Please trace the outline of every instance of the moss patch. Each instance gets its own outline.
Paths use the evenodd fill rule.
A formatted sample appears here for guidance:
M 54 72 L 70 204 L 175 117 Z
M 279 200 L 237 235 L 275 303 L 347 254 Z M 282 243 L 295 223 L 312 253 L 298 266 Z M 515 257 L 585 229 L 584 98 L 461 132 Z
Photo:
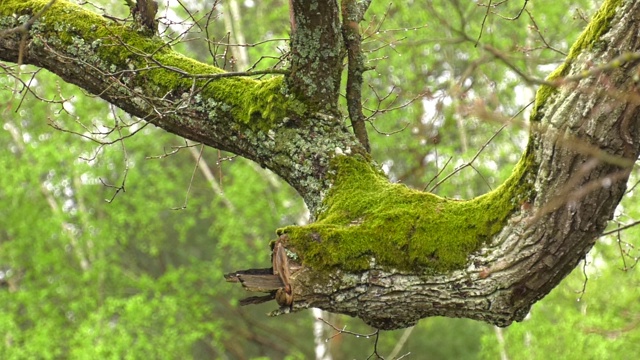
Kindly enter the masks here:
M 289 237 L 289 245 L 300 257 L 305 265 L 317 268 L 330 268 L 337 267 L 350 271 L 359 271 L 369 269 L 373 258 L 381 265 L 402 270 L 423 270 L 441 272 L 462 268 L 466 263 L 468 255 L 501 230 L 510 214 L 517 210 L 531 195 L 531 187 L 527 185 L 524 179 L 529 156 L 524 156 L 509 179 L 496 190 L 471 200 L 461 201 L 443 198 L 435 195 L 410 189 L 403 185 L 390 183 L 383 174 L 362 157 L 357 156 L 338 156 L 332 160 L 332 168 L 335 172 L 333 186 L 324 202 L 326 209 L 312 225 L 298 227 L 294 226 L 280 229 L 279 234 L 286 233 Z
M 567 75 L 571 64 L 582 51 L 590 49 L 594 46 L 602 35 L 610 28 L 611 22 L 616 13 L 616 9 L 620 6 L 623 0 L 606 0 L 600 8 L 594 15 L 592 19 L 585 29 L 571 47 L 568 55 L 563 63 L 547 77 L 546 81 L 553 81 Z M 531 116 L 532 121 L 539 121 L 540 117 L 539 112 L 544 105 L 548 97 L 557 91 L 556 87 L 546 85 L 542 85 L 538 90 L 536 94 L 534 107 Z
M 255 129 L 265 130 L 271 128 L 273 124 L 291 113 L 299 114 L 305 110 L 304 105 L 292 97 L 282 94 L 283 80 L 281 76 L 262 81 L 258 81 L 244 77 L 233 77 L 214 79 L 200 79 L 195 81 L 191 75 L 207 75 L 223 73 L 222 69 L 196 61 L 173 51 L 162 39 L 155 37 L 148 37 L 127 26 L 113 23 L 98 15 L 66 1 L 58 0 L 34 25 L 35 42 L 42 40 L 61 47 L 106 71 L 116 74 L 124 74 L 122 79 L 130 88 L 139 87 L 146 93 L 152 93 L 159 97 L 171 94 L 175 97 L 184 94 L 191 94 L 194 87 L 198 90 L 201 97 L 211 99 L 218 110 L 230 113 L 237 120 Z M 0 0 L 0 17 L 10 17 L 35 14 L 47 4 L 50 0 Z M 130 69 L 148 69 L 133 73 Z M 19 24 L 29 18 L 19 19 Z

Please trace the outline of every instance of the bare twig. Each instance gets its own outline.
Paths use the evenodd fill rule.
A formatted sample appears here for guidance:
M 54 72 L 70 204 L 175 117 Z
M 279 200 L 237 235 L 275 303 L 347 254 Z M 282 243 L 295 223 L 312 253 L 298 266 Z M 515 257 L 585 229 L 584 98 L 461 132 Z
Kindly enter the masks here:
M 395 106 L 393 105 L 399 100 L 399 95 L 395 93 L 395 86 L 393 86 L 386 95 L 382 96 L 377 92 L 373 86 L 369 85 L 370 90 L 372 91 L 376 99 L 375 104 L 375 108 L 366 107 L 363 103 L 363 107 L 369 114 L 365 120 L 371 124 L 374 130 L 380 134 L 387 136 L 403 131 L 408 127 L 409 123 L 407 121 L 401 129 L 390 132 L 382 132 L 374 124 L 373 120 L 376 115 L 383 114 L 392 111 L 401 109 L 409 106 L 416 101 L 426 95 L 428 91 L 419 94 L 399 105 Z M 391 95 L 395 95 L 391 100 L 387 102 Z
M 640 224 L 640 220 L 638 220 L 631 223 L 620 226 L 619 226 L 615 229 L 609 231 L 603 232 L 600 236 L 600 237 L 610 235 L 632 227 L 634 227 Z
M 443 183 L 460 171 L 467 167 L 472 167 L 473 162 L 475 161 L 484 150 L 495 138 L 498 135 L 511 123 L 511 121 L 521 114 L 526 108 L 533 104 L 533 102 L 531 102 L 523 107 L 515 114 L 493 134 L 481 147 L 472 158 L 471 160 L 460 166 L 459 166 L 453 171 L 435 184 L 428 192 L 432 192 Z M 432 182 L 428 182 L 427 186 L 431 183 Z
M 99 178 L 100 181 L 104 186 L 116 189 L 111 199 L 104 199 L 108 203 L 112 203 L 113 201 L 120 191 L 126 192 L 125 186 L 127 177 L 129 170 L 129 166 L 128 155 L 124 141 L 125 138 L 122 134 L 122 128 L 117 124 L 119 117 L 115 113 L 115 109 L 112 105 L 111 109 L 113 113 L 116 120 L 115 128 L 118 133 L 118 139 L 115 141 L 119 141 L 121 145 L 123 154 L 123 159 L 125 166 L 123 178 L 119 186 L 110 185 L 105 182 L 102 178 Z
M 487 9 L 483 18 L 480 31 L 475 43 L 475 47 L 477 47 L 482 36 L 486 21 L 490 13 L 492 13 L 505 20 L 514 21 L 520 18 L 521 15 L 527 6 L 528 0 L 525 0 L 523 5 L 516 16 L 512 17 L 506 17 L 501 15 L 496 12 L 491 11 L 491 8 L 497 7 L 502 4 L 507 2 L 506 0 L 498 3 L 493 4 L 491 0 L 489 0 L 488 5 L 478 4 L 480 6 L 486 6 Z
M 378 349 L 379 331 L 377 331 L 375 335 L 374 348 L 373 352 L 372 353 L 368 358 L 367 356 L 367 360 L 370 359 L 375 356 L 376 359 L 380 359 L 384 360 L 384 359 L 380 354 L 379 356 Z
M 405 122 L 405 124 L 399 129 L 387 132 L 378 129 L 374 123 L 373 121 L 368 120 L 371 126 L 376 132 L 377 133 L 384 136 L 390 136 L 404 131 L 410 124 L 410 122 Z
M 336 333 L 324 340 L 328 341 L 342 334 L 352 335 L 357 338 L 364 338 L 368 339 L 374 336 L 374 347 L 373 352 L 366 359 L 371 359 L 373 358 L 382 360 L 386 359 L 379 354 L 378 345 L 380 333 L 379 329 L 371 333 L 366 334 L 354 332 L 346 330 L 346 326 L 339 328 L 319 316 L 317 319 L 332 328 Z M 399 360 L 406 357 L 411 353 L 406 353 L 395 360 Z
M 367 338 L 367 339 L 379 333 L 379 330 L 377 330 L 372 333 L 367 334 L 359 333 L 354 332 L 346 330 L 346 326 L 341 329 L 338 328 L 324 319 L 323 318 L 319 318 L 317 319 L 321 321 L 332 328 L 332 329 L 336 331 L 336 333 L 330 337 L 326 339 L 326 341 L 330 340 L 337 336 L 344 334 L 352 335 L 358 338 Z
M 621 238 L 622 231 L 638 225 L 640 221 L 635 221 L 631 223 L 623 225 L 618 224 L 616 229 L 606 232 L 604 232 L 601 236 L 609 235 L 615 233 L 616 233 L 616 241 L 622 262 L 623 264 L 622 271 L 628 271 L 632 269 L 637 265 L 640 260 L 640 252 L 632 255 L 632 251 L 637 253 L 636 248 L 633 244 L 623 241 Z M 627 257 L 632 263 L 627 263 Z
M 566 57 L 567 53 L 556 48 L 550 45 L 545 38 L 542 33 L 535 20 L 533 16 L 530 12 L 529 10 L 525 10 L 529 17 L 533 25 L 532 27 L 538 35 L 540 39 L 546 47 L 547 48 L 562 55 Z
M 584 278 L 582 289 L 579 291 L 580 295 L 577 300 L 579 302 L 581 301 L 586 291 L 586 290 L 588 279 L 587 270 L 586 272 L 587 265 L 587 261 L 586 256 L 583 260 L 583 265 L 582 270 Z
M 163 159 L 168 157 L 177 153 L 181 150 L 187 148 L 191 148 L 200 145 L 199 143 L 187 143 L 186 139 L 184 139 L 185 145 L 175 146 L 171 146 L 172 151 L 168 152 L 165 148 L 164 150 L 164 154 L 151 156 L 147 156 L 146 159 Z
M 623 249 L 622 248 L 622 242 L 620 236 L 621 238 L 621 233 L 619 230 L 620 226 L 618 226 L 617 237 L 616 242 L 618 246 L 620 252 L 620 256 L 622 260 L 623 264 L 623 271 L 625 271 L 627 270 L 627 266 L 625 258 L 625 253 Z
M 481 28 L 480 30 L 474 46 L 477 47 L 479 43 L 482 36 L 486 20 L 488 17 L 489 16 L 492 2 L 492 0 L 489 0 L 489 4 L 486 6 L 487 8 L 481 24 Z
M 196 160 L 195 164 L 189 183 L 186 193 L 185 198 L 184 204 L 183 205 L 179 207 L 174 207 L 170 209 L 174 210 L 183 210 L 187 208 L 189 195 L 192 187 L 196 172 L 198 170 L 204 149 L 204 144 L 200 144 L 200 151 Z
M 526 11 L 526 7 L 528 3 L 528 0 L 524 0 L 524 2 L 518 13 L 513 17 L 506 17 L 496 12 L 493 13 L 504 20 L 514 21 L 518 19 L 519 19 L 523 12 L 524 11 Z
M 423 189 L 424 192 L 431 184 L 434 181 L 439 177 L 446 168 L 450 162 L 453 158 L 454 157 L 450 156 L 443 166 L 425 186 Z M 437 166 L 437 162 L 436 160 L 436 164 Z

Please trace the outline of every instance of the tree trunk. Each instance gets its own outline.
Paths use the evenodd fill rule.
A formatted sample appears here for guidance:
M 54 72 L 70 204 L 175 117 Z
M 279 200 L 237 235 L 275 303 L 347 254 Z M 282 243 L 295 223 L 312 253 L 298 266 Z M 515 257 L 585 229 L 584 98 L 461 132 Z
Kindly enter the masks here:
M 451 201 L 386 182 L 361 144 L 337 116 L 341 40 L 338 4 L 334 1 L 313 10 L 303 1 L 293 0 L 292 71 L 283 78 L 258 81 L 230 75 L 172 52 L 163 42 L 107 20 L 64 1 L 58 1 L 32 24 L 14 14 L 34 16 L 48 1 L 0 0 L 0 60 L 40 66 L 133 114 L 180 136 L 244 156 L 277 173 L 297 190 L 308 205 L 316 222 L 302 227 L 279 229 L 280 242 L 289 249 L 290 284 L 280 284 L 293 292 L 292 310 L 314 307 L 355 316 L 382 330 L 411 326 L 424 317 L 437 315 L 477 319 L 501 326 L 523 319 L 532 305 L 556 286 L 590 250 L 624 193 L 629 171 L 639 153 L 638 98 L 634 78 L 637 74 L 637 57 L 627 56 L 618 61 L 622 51 L 637 52 L 639 4 L 633 1 L 608 0 L 573 47 L 566 62 L 539 91 L 528 149 L 509 181 L 491 193 L 469 201 Z M 321 41 L 328 42 L 331 52 L 309 51 Z M 269 288 L 261 291 L 277 291 L 279 279 L 271 274 Z M 312 11 L 321 11 L 321 17 L 313 17 Z M 599 69 L 592 64 L 610 64 Z M 288 304 L 278 311 L 289 311 Z

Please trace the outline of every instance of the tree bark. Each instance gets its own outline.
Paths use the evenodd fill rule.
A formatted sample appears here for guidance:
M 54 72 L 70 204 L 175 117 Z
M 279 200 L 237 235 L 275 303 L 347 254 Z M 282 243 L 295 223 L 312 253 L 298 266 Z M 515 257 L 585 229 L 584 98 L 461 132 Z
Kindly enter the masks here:
M 582 79 L 565 83 L 538 105 L 537 113 L 541 121 L 533 123 L 528 151 L 533 154 L 533 164 L 528 168 L 535 191 L 535 198 L 523 204 L 520 212 L 513 213 L 504 227 L 485 247 L 469 256 L 466 269 L 439 275 L 401 272 L 375 266 L 365 272 L 353 273 L 336 270 L 320 281 L 315 269 L 304 269 L 294 276 L 295 307 L 311 306 L 359 317 L 378 329 L 395 329 L 414 325 L 419 319 L 429 316 L 465 317 L 504 326 L 523 319 L 533 304 L 551 291 L 584 258 L 606 226 L 625 191 L 629 172 L 640 151 L 640 99 L 634 77 L 638 70 L 638 61 L 630 62 L 592 76 L 579 76 L 599 64 L 610 63 L 624 51 L 633 52 L 640 50 L 638 21 L 640 4 L 631 0 L 617 8 L 615 17 L 610 20 L 611 27 L 573 59 L 568 59 L 564 76 Z
M 343 58 L 338 5 L 337 0 L 316 1 L 298 0 L 291 0 L 292 22 L 291 45 L 291 74 L 287 78 L 287 82 L 291 91 L 298 96 L 314 111 L 318 111 L 336 116 L 338 115 L 338 99 L 342 61 Z
M 610 63 L 623 52 L 638 52 L 640 5 L 634 1 L 607 0 L 571 52 L 562 70 L 549 80 L 557 89 L 546 86 L 540 91 L 526 157 L 509 184 L 484 197 L 463 204 L 386 185 L 372 171 L 370 193 L 382 188 L 392 194 L 409 192 L 410 200 L 424 199 L 423 211 L 439 212 L 441 206 L 467 206 L 464 214 L 444 212 L 440 221 L 425 225 L 418 219 L 399 234 L 393 234 L 395 213 L 380 200 L 381 212 L 389 211 L 388 226 L 368 227 L 369 212 L 337 218 L 334 201 L 343 189 L 337 185 L 355 175 L 342 170 L 343 158 L 353 159 L 374 169 L 376 165 L 336 112 L 342 57 L 336 51 L 342 46 L 337 2 L 327 2 L 326 8 L 312 8 L 304 1 L 292 0 L 295 29 L 292 44 L 292 71 L 287 76 L 263 81 L 227 76 L 219 69 L 179 56 L 157 38 L 146 37 L 125 26 L 114 24 L 65 1 L 58 1 L 22 33 L 19 28 L 49 1 L 0 0 L 0 60 L 40 66 L 129 112 L 177 135 L 246 157 L 277 173 L 302 195 L 318 224 L 281 230 L 280 238 L 292 251 L 290 283 L 293 293 L 293 310 L 315 307 L 355 316 L 382 330 L 412 326 L 421 318 L 436 315 L 477 319 L 501 326 L 523 319 L 532 305 L 555 287 L 586 255 L 612 215 L 625 190 L 629 172 L 640 151 L 639 102 L 636 85 L 637 61 L 623 63 L 590 72 L 596 64 Z M 371 242 L 409 238 L 430 242 L 429 233 L 440 233 L 455 219 L 481 219 L 474 226 L 484 227 L 462 252 L 463 262 L 442 263 L 447 243 L 456 243 L 456 233 L 437 240 L 444 244 L 406 266 L 402 258 L 386 259 L 379 249 L 358 249 L 362 261 L 355 265 L 330 255 L 331 265 L 320 266 L 311 259 L 326 256 L 316 250 L 332 243 L 331 231 L 367 229 Z M 488 198 L 507 199 L 499 214 L 486 214 L 488 207 L 475 206 Z M 330 43 L 331 52 L 308 51 L 304 46 L 318 47 L 318 40 Z M 410 251 L 390 243 L 389 251 Z M 314 255 L 306 248 L 318 242 Z M 319 19 L 312 12 L 321 11 Z M 307 65 L 322 64 L 322 68 Z

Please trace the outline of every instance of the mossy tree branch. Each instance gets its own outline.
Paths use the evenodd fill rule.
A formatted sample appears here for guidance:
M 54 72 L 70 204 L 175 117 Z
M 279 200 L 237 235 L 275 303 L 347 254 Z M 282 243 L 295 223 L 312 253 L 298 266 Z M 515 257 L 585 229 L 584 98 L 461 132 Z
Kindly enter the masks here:
M 288 275 L 294 310 L 314 306 L 359 317 L 378 328 L 391 329 L 412 325 L 421 318 L 434 315 L 466 317 L 505 326 L 524 317 L 532 304 L 550 291 L 584 257 L 606 225 L 625 190 L 628 173 L 640 150 L 639 105 L 635 80 L 637 62 L 622 64 L 554 89 L 544 88 L 537 96 L 535 121 L 527 152 L 508 181 L 493 192 L 469 201 L 451 201 L 388 183 L 356 137 L 346 127 L 336 114 L 341 57 L 338 3 L 292 0 L 295 28 L 292 44 L 292 74 L 263 81 L 239 77 L 207 79 L 197 75 L 219 73 L 223 71 L 177 54 L 158 38 L 151 38 L 60 0 L 31 26 L 26 45 L 20 35 L 9 32 L 0 37 L 0 59 L 15 63 L 20 60 L 46 69 L 129 112 L 175 134 L 244 156 L 276 172 L 302 195 L 318 221 L 308 226 L 281 229 L 280 242 L 298 257 L 285 263 L 303 265 Z M 571 51 L 560 75 L 576 77 L 593 66 L 617 58 L 619 49 L 634 52 L 640 51 L 637 39 L 640 4 L 634 1 L 608 0 Z M 0 0 L 0 31 L 22 25 L 49 2 L 41 0 Z M 328 52 L 315 52 L 329 43 Z
M 337 84 L 333 83 L 321 92 L 334 91 L 327 113 L 317 113 L 319 102 L 303 102 L 288 89 L 282 76 L 259 82 L 242 76 L 207 79 L 207 75 L 224 74 L 221 69 L 195 61 L 175 52 L 162 40 L 139 33 L 130 27 L 113 23 L 76 5 L 63 0 L 58 0 L 31 28 L 26 47 L 19 33 L 9 33 L 0 38 L 0 60 L 17 63 L 21 56 L 23 63 L 41 67 L 136 116 L 177 135 L 246 157 L 274 171 L 296 188 L 313 211 L 319 205 L 329 158 L 327 154 L 339 147 L 359 148 L 357 141 L 339 119 L 328 114 L 337 108 Z M 50 2 L 42 0 L 0 0 L 0 29 L 12 29 L 24 23 Z M 307 70 L 297 67 L 299 76 L 304 75 Z M 304 27 L 299 26 L 297 31 L 302 37 Z M 332 30 L 339 36 L 339 26 Z M 322 78 L 327 81 L 326 70 Z
M 634 77 L 638 68 L 637 60 L 601 72 L 589 73 L 590 68 L 617 58 L 620 50 L 640 52 L 638 23 L 634 20 L 640 13 L 638 2 L 607 1 L 572 50 L 563 68 L 563 74 L 577 80 L 554 89 L 543 88 L 538 97 L 537 114 L 526 153 L 509 180 L 493 192 L 470 201 L 456 202 L 413 191 L 399 185 L 389 184 L 374 167 L 369 167 L 366 160 L 338 156 L 332 161 L 334 182 L 316 222 L 307 226 L 280 229 L 280 238 L 297 256 L 303 267 L 291 276 L 294 298 L 293 310 L 311 306 L 359 317 L 379 329 L 392 329 L 414 325 L 419 319 L 430 316 L 466 317 L 504 326 L 523 319 L 532 305 L 555 287 L 583 259 L 605 227 L 624 193 L 631 167 L 640 153 L 640 101 Z

